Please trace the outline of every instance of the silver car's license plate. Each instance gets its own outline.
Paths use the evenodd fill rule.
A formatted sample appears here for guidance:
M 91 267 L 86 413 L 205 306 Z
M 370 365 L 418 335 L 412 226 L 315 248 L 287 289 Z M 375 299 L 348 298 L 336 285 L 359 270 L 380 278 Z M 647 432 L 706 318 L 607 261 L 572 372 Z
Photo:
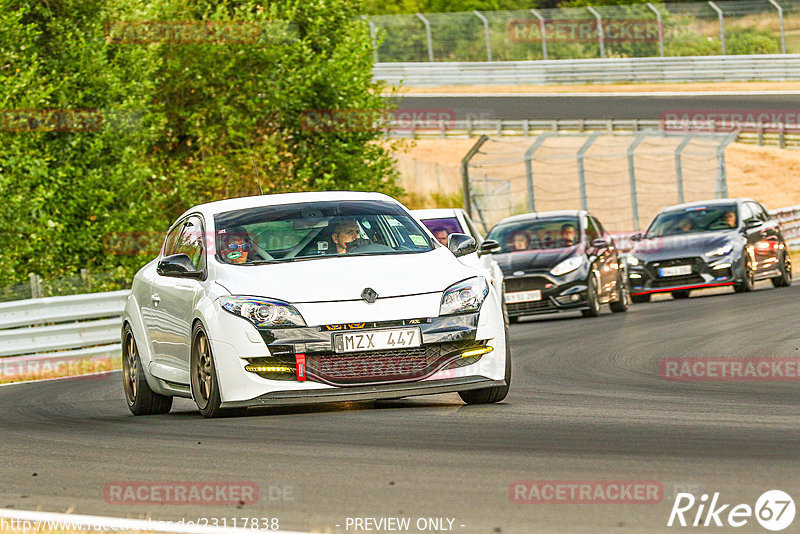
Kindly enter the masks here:
M 355 352 L 404 348 L 412 348 L 421 346 L 421 333 L 418 327 L 404 328 L 341 333 L 333 335 L 333 343 L 334 351 L 338 353 L 347 352 Z
M 659 269 L 659 273 L 660 277 L 681 276 L 688 275 L 692 274 L 692 265 L 678 265 L 680 266 L 668 267 Z

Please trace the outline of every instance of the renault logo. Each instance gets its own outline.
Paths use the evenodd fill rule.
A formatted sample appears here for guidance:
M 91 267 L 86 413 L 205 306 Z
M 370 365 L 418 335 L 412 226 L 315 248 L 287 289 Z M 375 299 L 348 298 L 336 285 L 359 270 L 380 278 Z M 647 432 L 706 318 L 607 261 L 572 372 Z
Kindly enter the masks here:
M 368 303 L 374 303 L 378 296 L 377 292 L 371 288 L 366 288 L 362 291 L 361 298 Z

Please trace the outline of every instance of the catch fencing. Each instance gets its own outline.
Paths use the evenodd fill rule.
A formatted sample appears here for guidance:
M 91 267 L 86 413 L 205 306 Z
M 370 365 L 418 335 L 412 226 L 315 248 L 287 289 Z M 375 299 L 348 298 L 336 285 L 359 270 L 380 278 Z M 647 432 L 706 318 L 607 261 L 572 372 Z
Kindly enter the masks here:
M 666 4 L 662 3 L 505 11 L 484 11 L 366 16 L 374 42 L 374 63 L 432 62 L 503 62 L 532 60 L 631 57 L 668 57 L 722 55 L 800 53 L 800 0 L 720 0 L 716 1 Z

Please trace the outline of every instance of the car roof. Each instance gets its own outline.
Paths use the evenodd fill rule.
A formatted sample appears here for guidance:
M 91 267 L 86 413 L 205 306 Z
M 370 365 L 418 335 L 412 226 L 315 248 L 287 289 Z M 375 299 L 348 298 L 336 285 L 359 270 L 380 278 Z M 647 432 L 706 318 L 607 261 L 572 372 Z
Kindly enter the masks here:
M 510 223 L 536 220 L 569 216 L 579 217 L 588 213 L 584 210 L 559 210 L 557 211 L 535 212 L 522 214 L 509 217 L 502 220 L 494 226 L 498 226 Z
M 458 213 L 464 211 L 459 208 L 436 208 L 434 209 L 421 209 L 411 210 L 411 213 L 415 215 L 418 219 L 436 219 L 457 217 Z
M 335 201 L 350 201 L 369 200 L 390 202 L 400 204 L 390 196 L 381 193 L 369 192 L 333 191 L 323 191 L 321 192 L 304 192 L 263 195 L 226 199 L 198 205 L 187 210 L 177 219 L 180 219 L 189 214 L 199 212 L 208 217 L 220 213 L 256 207 L 312 202 Z
M 663 213 L 665 212 L 682 211 L 691 208 L 703 206 L 714 206 L 736 204 L 740 204 L 747 201 L 756 202 L 749 198 L 724 198 L 722 199 L 714 199 L 702 201 L 697 201 L 679 204 L 667 207 L 660 211 Z

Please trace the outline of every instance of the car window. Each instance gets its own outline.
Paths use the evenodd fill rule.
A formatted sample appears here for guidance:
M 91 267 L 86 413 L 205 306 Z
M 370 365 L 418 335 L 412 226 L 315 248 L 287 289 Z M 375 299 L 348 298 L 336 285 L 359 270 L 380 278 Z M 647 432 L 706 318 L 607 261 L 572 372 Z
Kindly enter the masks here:
M 176 254 L 182 253 L 188 256 L 197 269 L 202 270 L 205 266 L 205 256 L 203 253 L 204 248 L 203 243 L 203 226 L 199 217 L 193 216 L 187 219 L 183 226 L 183 229 L 176 244 Z
M 243 264 L 276 263 L 341 255 L 376 255 L 424 252 L 432 250 L 433 244 L 419 223 L 397 204 L 383 201 L 355 201 L 339 202 L 325 201 L 260 207 L 233 211 L 215 215 L 217 258 L 224 263 Z
M 748 203 L 756 218 L 764 222 L 766 222 L 770 219 L 765 209 L 760 204 L 753 202 Z
M 456 217 L 444 217 L 446 218 L 421 219 L 421 221 L 431 232 L 441 244 L 446 245 L 448 236 L 453 233 L 463 233 L 464 230 Z
M 464 215 L 465 221 L 470 233 L 476 240 L 479 246 L 483 241 L 482 234 L 478 231 L 471 220 L 468 216 Z
M 599 232 L 592 217 L 587 217 L 586 222 L 587 220 L 587 226 L 586 230 L 587 238 L 588 243 L 590 243 L 599 237 Z
M 645 237 L 650 238 L 693 233 L 728 230 L 735 229 L 739 223 L 736 217 L 736 205 L 732 204 L 706 206 L 702 205 L 688 207 L 676 210 L 672 209 L 659 213 L 648 229 Z M 753 217 L 752 211 L 743 204 L 741 208 L 741 217 Z
M 553 216 L 548 218 L 520 220 L 512 222 L 502 223 L 492 228 L 486 238 L 494 240 L 501 244 L 501 253 L 512 253 L 533 250 L 563 248 L 580 242 L 581 238 L 578 216 Z
M 175 226 L 172 230 L 168 232 L 165 242 L 164 253 L 165 256 L 176 254 L 178 239 L 183 228 L 183 222 Z
M 745 222 L 756 217 L 752 210 L 751 206 L 749 202 L 746 202 L 741 205 L 741 210 L 740 214 L 741 216 L 741 220 Z

